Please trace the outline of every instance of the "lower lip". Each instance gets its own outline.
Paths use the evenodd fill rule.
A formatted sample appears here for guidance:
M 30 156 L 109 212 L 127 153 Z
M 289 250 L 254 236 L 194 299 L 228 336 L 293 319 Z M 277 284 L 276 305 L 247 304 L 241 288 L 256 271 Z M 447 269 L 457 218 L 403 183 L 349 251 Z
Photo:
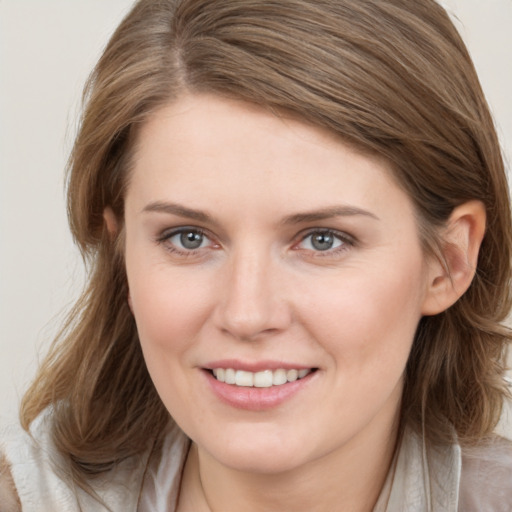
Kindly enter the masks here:
M 259 411 L 271 409 L 277 407 L 305 389 L 318 372 L 312 372 L 305 377 L 282 385 L 263 388 L 238 386 L 218 381 L 209 371 L 203 370 L 209 385 L 215 395 L 223 402 L 235 408 L 253 411 Z

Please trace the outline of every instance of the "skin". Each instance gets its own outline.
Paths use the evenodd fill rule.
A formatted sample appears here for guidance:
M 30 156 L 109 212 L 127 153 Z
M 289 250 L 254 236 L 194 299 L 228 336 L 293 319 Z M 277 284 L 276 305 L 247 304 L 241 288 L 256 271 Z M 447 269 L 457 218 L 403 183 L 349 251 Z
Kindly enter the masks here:
M 442 267 L 429 261 L 422 251 L 411 200 L 395 182 L 386 162 L 357 152 L 323 130 L 289 118 L 278 117 L 250 104 L 204 95 L 188 95 L 156 112 L 141 130 L 125 204 L 126 266 L 130 293 L 129 297 L 148 369 L 165 406 L 193 443 L 184 473 L 179 511 L 324 510 L 368 511 L 373 508 L 388 471 L 394 451 L 404 370 L 420 316 L 443 310 L 463 292 L 465 280 L 455 293 L 441 272 Z M 204 370 L 212 360 L 233 359 L 244 362 L 275 361 L 317 369 L 300 390 L 276 407 L 255 411 L 241 409 L 222 402 L 210 389 Z M 453 258 L 469 285 L 472 274 L 466 271 L 465 252 L 479 232 L 470 211 L 454 217 L 451 228 L 457 240 L 470 240 Z M 318 250 L 310 237 L 329 230 L 335 245 L 329 250 Z M 179 229 L 199 235 L 202 245 L 193 251 L 182 246 Z M 111 212 L 106 212 L 107 223 L 116 231 Z

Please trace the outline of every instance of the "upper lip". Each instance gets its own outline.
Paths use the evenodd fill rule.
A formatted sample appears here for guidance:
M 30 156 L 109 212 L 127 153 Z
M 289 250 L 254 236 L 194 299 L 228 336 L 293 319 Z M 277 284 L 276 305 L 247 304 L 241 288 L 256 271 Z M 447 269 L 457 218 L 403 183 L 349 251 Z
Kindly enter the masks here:
M 299 370 L 304 369 L 313 369 L 313 366 L 296 363 L 292 363 L 274 360 L 244 361 L 233 359 L 226 359 L 209 362 L 203 368 L 210 370 L 218 368 L 241 370 L 251 372 L 257 372 L 267 370 L 285 369 L 286 370 L 295 369 Z

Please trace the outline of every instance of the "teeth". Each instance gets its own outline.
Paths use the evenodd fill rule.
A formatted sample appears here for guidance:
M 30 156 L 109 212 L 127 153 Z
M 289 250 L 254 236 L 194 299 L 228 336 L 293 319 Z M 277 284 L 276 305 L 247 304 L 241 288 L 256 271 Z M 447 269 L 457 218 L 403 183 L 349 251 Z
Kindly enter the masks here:
M 229 384 L 234 384 L 236 383 L 235 372 L 233 369 L 226 369 L 225 372 L 225 378 L 224 382 L 228 383 Z
M 254 374 L 254 386 L 257 387 L 268 387 L 272 386 L 273 382 L 272 371 L 270 370 L 266 370 L 264 371 L 258 372 Z
M 303 369 L 299 370 L 295 369 L 285 370 L 286 369 L 266 370 L 258 372 L 252 372 L 240 370 L 236 370 L 229 368 L 216 368 L 211 371 L 218 381 L 242 387 L 256 387 L 263 388 L 282 385 L 288 382 L 293 382 L 306 376 L 313 370 L 309 369 Z
M 251 372 L 244 371 L 240 370 L 237 370 L 235 376 L 235 384 L 238 386 L 249 387 L 253 387 L 254 381 L 254 374 Z
M 279 369 L 275 371 L 274 370 L 272 378 L 273 382 L 272 381 L 273 385 L 281 385 L 286 383 L 287 381 L 287 374 L 286 370 L 282 369 Z
M 290 382 L 297 380 L 298 376 L 298 370 L 292 369 L 287 371 L 287 380 Z

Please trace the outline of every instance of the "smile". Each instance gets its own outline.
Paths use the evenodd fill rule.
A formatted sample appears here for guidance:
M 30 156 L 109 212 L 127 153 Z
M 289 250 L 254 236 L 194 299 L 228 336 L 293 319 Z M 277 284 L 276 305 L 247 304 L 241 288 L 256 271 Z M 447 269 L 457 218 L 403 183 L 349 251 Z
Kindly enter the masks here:
M 243 370 L 237 370 L 230 368 L 214 368 L 212 372 L 214 376 L 218 381 L 240 387 L 249 387 L 266 388 L 274 386 L 279 386 L 304 378 L 314 370 L 312 369 L 287 369 L 265 370 L 256 372 L 252 372 Z

